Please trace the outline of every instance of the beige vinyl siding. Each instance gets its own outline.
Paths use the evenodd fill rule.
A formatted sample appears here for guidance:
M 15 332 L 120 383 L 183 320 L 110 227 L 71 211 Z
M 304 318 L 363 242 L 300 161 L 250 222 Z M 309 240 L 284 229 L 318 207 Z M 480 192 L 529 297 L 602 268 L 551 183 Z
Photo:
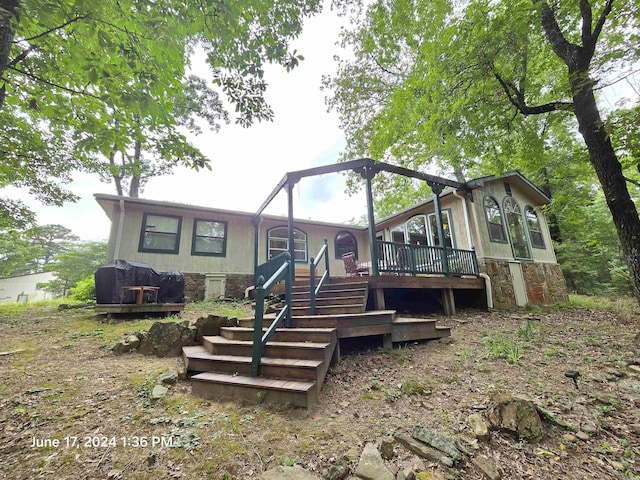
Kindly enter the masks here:
M 357 241 L 358 253 L 358 260 L 362 262 L 370 261 L 370 251 L 368 237 L 368 230 L 355 228 L 346 226 L 338 226 L 306 223 L 298 221 L 294 223 L 295 228 L 307 234 L 307 262 L 296 262 L 296 268 L 301 268 L 308 269 L 310 259 L 316 256 L 322 247 L 325 237 L 328 241 L 328 252 L 330 263 L 330 270 L 334 275 L 341 276 L 345 274 L 343 260 L 335 258 L 335 238 L 338 233 L 345 230 L 353 234 Z M 265 263 L 267 254 L 267 232 L 273 228 L 287 225 L 286 219 L 281 219 L 264 218 L 260 226 L 259 263 Z M 253 246 L 251 252 L 251 258 L 253 261 Z M 324 271 L 324 262 L 320 271 Z
M 253 246 L 254 230 L 250 215 L 242 216 L 211 212 L 195 211 L 166 207 L 159 209 L 154 206 L 148 206 L 127 204 L 119 257 L 123 260 L 133 260 L 149 264 L 157 271 L 163 271 L 177 269 L 184 272 L 253 273 Z M 182 217 L 179 247 L 178 253 L 140 252 L 139 245 L 144 212 L 156 215 L 173 215 Z M 226 256 L 191 255 L 194 223 L 195 218 L 207 220 L 227 221 L 227 235 Z M 117 215 L 113 223 L 117 226 Z M 114 254 L 110 245 L 110 255 Z M 112 232 L 112 239 L 116 235 Z
M 490 241 L 484 207 L 484 195 L 492 195 L 497 201 L 501 210 L 504 228 L 508 240 L 509 236 L 503 201 L 506 194 L 503 179 L 485 184 L 482 188 L 474 189 L 473 194 L 475 200 L 472 204 L 477 226 L 477 233 L 479 240 L 476 246 L 478 257 L 514 259 L 510 241 L 506 243 L 499 243 Z M 544 249 L 531 247 L 529 233 L 524 216 L 522 220 L 524 225 L 533 261 L 556 263 L 556 258 L 550 237 L 548 225 L 545 216 L 537 210 L 538 218 L 545 245 Z M 515 185 L 511 184 L 512 197 L 517 201 L 522 213 L 528 204 L 535 209 L 539 206 L 534 197 L 525 193 Z

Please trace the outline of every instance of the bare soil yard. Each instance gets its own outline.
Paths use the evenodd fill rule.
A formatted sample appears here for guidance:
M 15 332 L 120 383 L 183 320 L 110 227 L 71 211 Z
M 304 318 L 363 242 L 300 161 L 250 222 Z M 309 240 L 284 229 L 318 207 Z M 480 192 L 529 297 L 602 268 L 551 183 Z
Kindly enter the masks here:
M 365 443 L 423 424 L 453 438 L 468 434 L 467 417 L 473 413 L 483 414 L 492 393 L 502 392 L 529 399 L 575 429 L 545 423 L 546 436 L 539 442 L 528 442 L 494 430 L 451 469 L 427 462 L 422 467 L 435 478 L 483 479 L 483 474 L 471 459 L 485 456 L 505 479 L 640 479 L 640 314 L 637 307 L 617 308 L 600 305 L 598 309 L 562 308 L 524 312 L 463 312 L 452 318 L 441 318 L 441 323 L 452 326 L 452 343 L 437 341 L 401 345 L 387 351 L 375 345 L 344 346 L 342 362 L 332 367 L 317 406 L 309 410 L 264 405 L 248 406 L 205 401 L 192 397 L 188 380 L 179 380 L 162 400 L 151 400 L 151 391 L 159 374 L 184 368 L 181 359 L 145 357 L 135 353 L 115 356 L 109 348 L 126 333 L 148 328 L 153 320 L 102 323 L 89 309 L 58 311 L 51 306 L 20 311 L 0 310 L 0 458 L 0 478 L 103 479 L 251 479 L 272 466 L 298 464 L 322 477 L 336 461 L 345 460 L 352 473 Z M 415 460 L 400 446 L 389 466 L 400 469 Z M 190 305 L 180 321 L 223 311 Z M 579 371 L 578 388 L 563 374 L 569 370 Z

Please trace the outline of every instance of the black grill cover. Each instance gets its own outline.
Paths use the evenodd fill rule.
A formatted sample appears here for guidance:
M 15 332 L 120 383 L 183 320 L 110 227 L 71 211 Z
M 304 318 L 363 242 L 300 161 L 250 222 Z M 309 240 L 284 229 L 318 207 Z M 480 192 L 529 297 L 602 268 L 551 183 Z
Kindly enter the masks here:
M 113 262 L 99 267 L 95 274 L 96 300 L 98 304 L 119 304 L 123 286 L 158 286 L 160 275 L 152 269 L 150 265 L 144 263 L 121 260 L 114 260 Z M 126 303 L 131 304 L 136 302 L 136 292 L 128 292 L 124 297 L 122 303 Z M 161 302 L 160 295 L 157 301 Z
M 158 298 L 158 303 L 184 303 L 185 295 L 185 279 L 183 274 L 176 270 L 170 270 L 159 275 L 157 286 L 160 287 Z

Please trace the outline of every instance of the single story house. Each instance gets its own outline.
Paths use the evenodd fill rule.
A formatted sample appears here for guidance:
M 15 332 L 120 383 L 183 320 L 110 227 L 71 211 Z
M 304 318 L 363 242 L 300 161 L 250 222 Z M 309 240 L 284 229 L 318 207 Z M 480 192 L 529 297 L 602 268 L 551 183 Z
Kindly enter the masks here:
M 56 278 L 54 272 L 42 272 L 38 273 L 11 277 L 0 278 L 0 303 L 36 301 L 50 299 L 51 295 L 49 293 L 37 288 L 37 284 L 50 282 Z
M 242 297 L 255 283 L 254 273 L 259 265 L 285 251 L 289 251 L 299 272 L 308 271 L 310 261 L 327 241 L 331 276 L 347 277 L 343 254 L 353 251 L 359 264 L 367 266 L 376 309 L 409 294 L 414 301 L 428 301 L 429 296 L 415 296 L 416 290 L 449 292 L 452 302 L 501 308 L 534 304 L 549 304 L 567 300 L 566 284 L 554 252 L 547 222 L 541 208 L 550 203 L 550 199 L 518 171 L 475 179 L 463 184 L 366 159 L 288 173 L 257 213 L 102 194 L 96 194 L 95 198 L 112 222 L 106 262 L 118 259 L 148 263 L 158 271 L 178 269 L 185 275 L 187 298 L 194 301 L 224 297 Z M 369 226 L 349 225 L 293 218 L 291 189 L 301 177 L 340 171 L 352 169 L 367 178 Z M 434 192 L 433 197 L 384 219 L 374 220 L 370 182 L 371 177 L 382 170 L 425 180 Z M 281 188 L 289 189 L 289 218 L 266 215 L 261 212 Z

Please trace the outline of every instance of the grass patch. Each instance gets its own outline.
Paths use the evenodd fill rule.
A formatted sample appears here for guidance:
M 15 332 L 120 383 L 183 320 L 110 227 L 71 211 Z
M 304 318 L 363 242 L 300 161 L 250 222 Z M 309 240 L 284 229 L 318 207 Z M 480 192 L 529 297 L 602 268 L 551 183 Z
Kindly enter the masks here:
M 600 311 L 612 311 L 618 313 L 631 313 L 640 314 L 640 307 L 635 299 L 630 296 L 618 296 L 614 297 L 598 296 L 593 296 L 570 294 L 568 302 L 558 304 L 559 308 L 584 309 Z

